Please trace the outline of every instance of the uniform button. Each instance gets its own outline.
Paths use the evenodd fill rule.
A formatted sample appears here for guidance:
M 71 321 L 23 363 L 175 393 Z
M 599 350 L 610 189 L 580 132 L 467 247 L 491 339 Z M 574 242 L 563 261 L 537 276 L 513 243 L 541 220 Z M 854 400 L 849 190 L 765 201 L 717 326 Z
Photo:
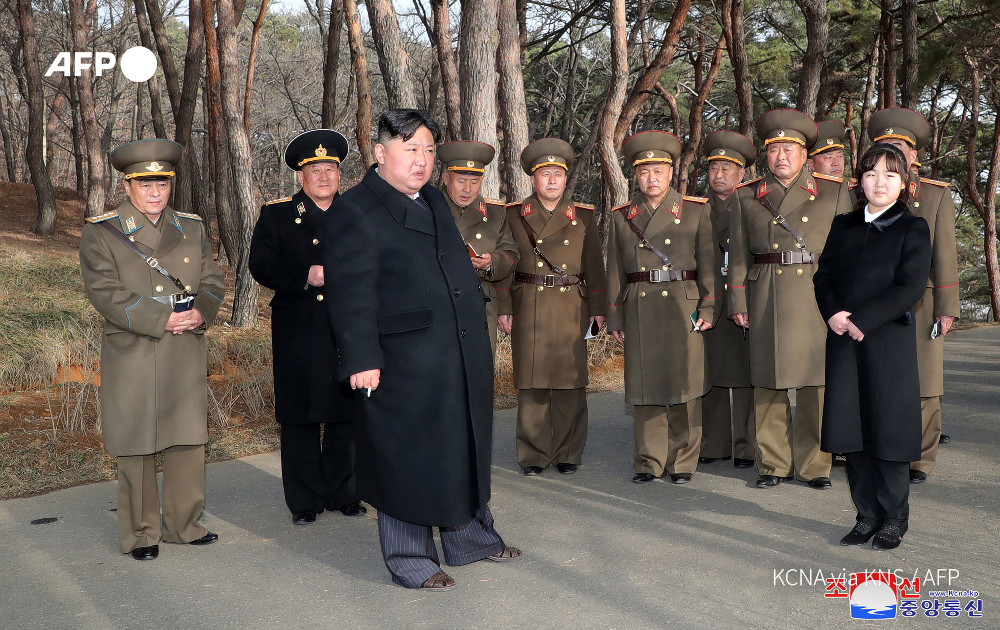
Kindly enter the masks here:
M 316 299 L 318 301 L 323 301 L 324 297 L 323 294 L 317 294 Z
M 666 245 L 670 245 L 671 243 L 671 239 L 667 238 L 664 242 Z
M 163 291 L 163 287 L 162 285 L 158 285 L 155 287 L 155 291 L 157 292 L 161 292 Z
M 568 239 L 563 241 L 564 245 L 567 245 L 567 247 L 570 243 L 570 241 Z
M 536 242 L 537 244 L 541 244 L 543 243 L 543 239 L 537 239 Z
M 439 257 L 441 258 L 445 258 L 446 254 L 447 253 L 443 250 L 442 249 L 439 253 Z
M 663 297 L 667 297 L 669 295 L 668 291 L 665 290 L 661 292 L 661 294 Z
M 182 237 L 185 241 L 186 240 L 188 239 L 187 235 L 183 235 Z
M 815 196 L 814 195 L 810 195 L 808 199 L 811 201 L 815 200 Z
M 667 265 L 663 265 L 662 268 L 662 270 L 668 270 L 668 266 Z
M 482 234 L 481 233 L 477 233 L 475 236 L 476 239 L 480 239 L 482 238 Z
M 781 275 L 782 273 L 782 269 L 779 268 L 775 270 L 776 275 Z
M 643 248 L 644 246 L 644 244 L 640 242 L 638 245 L 638 248 Z
M 297 224 L 301 224 L 302 223 L 302 219 L 300 218 L 295 218 L 294 222 Z
M 190 259 L 189 257 L 185 257 L 183 260 L 184 263 L 190 263 Z
M 803 276 L 803 269 L 800 268 L 796 270 L 796 274 L 801 276 L 802 274 Z
M 460 289 L 456 288 L 453 291 L 453 295 L 456 297 L 460 296 L 462 292 Z
M 640 267 L 640 271 L 645 272 L 647 270 L 646 267 L 642 266 L 644 267 Z
M 640 297 L 644 297 L 646 296 L 646 292 L 644 291 L 640 291 L 639 295 Z
M 914 207 L 920 207 L 920 202 L 914 202 Z
M 184 291 L 190 292 L 192 289 L 191 285 L 185 285 L 184 289 L 186 290 Z
M 544 266 L 544 263 L 540 261 L 537 264 L 537 268 L 538 266 L 540 268 Z
M 460 334 L 462 337 L 466 337 L 467 335 L 467 330 L 465 329 L 461 329 Z
M 537 291 L 540 292 L 544 291 L 544 286 L 538 286 Z
M 730 240 L 728 237 L 726 240 L 727 245 L 730 244 Z
M 562 263 L 561 268 L 565 270 L 566 268 L 567 270 L 567 264 L 563 264 Z
M 568 290 L 568 288 L 566 287 L 560 287 L 560 292 L 564 292 Z
M 810 219 L 806 216 L 803 216 L 801 219 L 801 220 L 803 223 L 807 223 L 809 220 Z
M 130 241 L 134 242 L 135 240 L 134 236 L 130 236 L 128 237 Z
M 681 219 L 679 218 L 675 218 L 674 221 L 675 224 L 679 224 L 681 221 Z
M 776 250 L 779 249 L 779 244 L 775 243 L 773 244 L 772 245 L 772 249 Z
M 319 244 L 319 240 L 314 238 L 312 242 L 314 244 L 312 245 L 316 245 Z
M 488 219 L 487 217 L 483 217 L 482 221 L 487 223 Z
M 577 221 L 576 220 L 572 220 L 571 223 L 573 226 L 577 225 Z
M 777 225 L 779 223 L 777 219 L 775 219 L 771 221 L 773 225 Z

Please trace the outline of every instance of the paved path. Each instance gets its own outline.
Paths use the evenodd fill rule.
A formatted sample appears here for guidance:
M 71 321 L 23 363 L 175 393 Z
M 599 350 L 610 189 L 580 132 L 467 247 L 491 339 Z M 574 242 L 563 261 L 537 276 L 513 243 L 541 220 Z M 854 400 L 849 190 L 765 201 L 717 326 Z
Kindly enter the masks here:
M 204 548 L 164 544 L 158 561 L 139 563 L 117 552 L 113 483 L 99 483 L 0 504 L 0 629 L 426 628 L 848 628 L 871 627 L 1000 628 L 998 561 L 1000 489 L 996 446 L 1000 441 L 1000 327 L 956 332 L 948 337 L 944 418 L 953 442 L 942 448 L 938 467 L 928 482 L 911 492 L 911 528 L 900 548 L 890 553 L 836 545 L 852 525 L 854 516 L 842 467 L 833 469 L 833 490 L 815 491 L 798 482 L 767 490 L 754 489 L 755 472 L 720 462 L 702 467 L 686 487 L 658 481 L 641 487 L 631 483 L 631 419 L 625 415 L 621 392 L 591 395 L 591 432 L 584 464 L 576 476 L 560 476 L 552 470 L 537 478 L 522 477 L 513 458 L 514 411 L 497 414 L 492 508 L 502 535 L 526 553 L 522 561 L 503 565 L 483 562 L 451 570 L 460 587 L 448 593 L 419 593 L 391 585 L 379 553 L 374 517 L 352 518 L 326 513 L 312 527 L 293 527 L 282 501 L 278 457 L 273 453 L 208 466 L 208 503 L 203 523 L 221 535 L 220 543 Z M 977 590 L 983 595 L 983 616 L 867 622 L 851 621 L 847 599 L 824 599 L 825 576 L 881 568 L 922 577 L 923 598 L 934 589 Z M 56 522 L 33 525 L 31 520 L 57 516 Z M 927 571 L 936 579 L 940 572 L 942 584 L 927 584 Z

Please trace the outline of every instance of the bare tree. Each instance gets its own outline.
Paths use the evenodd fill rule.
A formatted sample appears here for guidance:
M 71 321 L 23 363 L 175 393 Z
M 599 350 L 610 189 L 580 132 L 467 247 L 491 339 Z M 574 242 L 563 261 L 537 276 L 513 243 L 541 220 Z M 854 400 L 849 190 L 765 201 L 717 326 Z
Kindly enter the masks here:
M 333 128 L 336 116 L 337 94 L 337 82 L 339 66 L 341 33 L 343 29 L 344 11 L 340 0 L 331 0 L 330 19 L 326 43 L 326 54 L 323 70 L 323 91 L 321 120 L 323 128 Z M 349 89 L 347 95 L 346 102 L 350 97 Z
M 498 94 L 502 135 L 499 151 L 502 184 L 501 189 L 509 201 L 525 199 L 531 192 L 530 183 L 520 168 L 520 153 L 528 143 L 527 110 L 523 78 L 521 52 L 521 38 L 518 28 L 518 0 L 498 0 L 498 27 L 499 39 L 496 64 L 499 74 Z
M 92 80 L 90 68 L 85 68 L 75 80 L 78 95 L 80 117 L 86 149 L 87 176 L 85 189 L 87 202 L 85 216 L 92 217 L 102 213 L 104 209 L 106 200 L 104 184 L 105 174 L 104 154 L 101 144 L 101 130 L 96 117 Z M 70 0 L 69 5 L 74 51 L 84 51 L 89 49 L 88 39 L 96 9 L 96 0 Z
M 829 33 L 829 14 L 826 0 L 795 0 L 804 15 L 807 37 L 807 47 L 802 60 L 802 69 L 798 86 L 797 109 L 811 117 L 816 118 L 816 108 Z
M 452 140 L 461 140 L 461 118 L 459 82 L 457 69 L 452 46 L 450 23 L 449 6 L 447 0 L 431 0 L 433 14 L 432 41 L 437 54 L 441 77 L 441 81 L 445 96 L 444 102 L 447 121 L 448 137 Z
M 413 82 L 408 70 L 408 57 L 395 11 L 391 0 L 366 0 L 365 3 L 368 13 L 372 31 L 372 38 L 377 53 L 388 100 L 388 109 L 417 107 L 416 94 Z
M 623 174 L 618 158 L 618 153 L 621 142 L 616 139 L 615 127 L 621 115 L 627 87 L 628 63 L 625 4 L 624 0 L 611 0 L 610 7 L 611 51 L 611 79 L 608 84 L 605 100 L 598 122 L 598 137 L 597 146 L 599 155 L 601 178 L 603 183 L 598 217 L 604 220 L 599 221 L 606 238 L 606 226 L 607 214 L 612 207 L 625 202 L 628 195 L 628 183 Z
M 689 169 L 695 157 L 699 155 L 702 138 L 702 120 L 705 103 L 719 73 L 722 57 L 725 53 L 726 43 L 724 34 L 717 42 L 706 73 L 702 69 L 705 50 L 704 34 L 698 33 L 699 47 L 698 53 L 693 59 L 694 80 L 693 82 L 696 92 L 693 96 L 689 112 L 688 139 L 683 148 L 676 174 L 678 191 L 690 194 L 697 179 L 697 173 L 689 174 Z M 728 9 L 729 0 L 722 0 L 724 11 Z
M 497 81 L 496 60 L 498 47 L 497 0 L 467 0 L 462 2 L 462 10 L 459 39 L 460 43 L 459 77 L 461 88 L 461 107 L 462 139 L 483 142 L 495 147 L 497 143 Z M 499 193 L 499 180 L 496 161 L 486 167 L 483 184 L 486 195 L 495 196 Z
M 901 106 L 912 109 L 915 105 L 918 94 L 914 93 L 918 90 L 917 82 L 919 66 L 917 48 L 917 0 L 902 0 L 901 9 L 902 27 L 901 31 L 902 39 L 902 65 L 903 79 L 901 89 Z
M 739 111 L 739 132 L 748 138 L 752 136 L 754 126 L 751 84 L 746 46 L 746 39 L 744 25 L 744 0 L 733 0 L 729 12 L 722 11 L 722 22 L 730 58 L 733 69 L 733 75 Z
M 879 92 L 879 100 L 878 109 L 896 107 L 897 72 L 896 67 L 896 49 L 893 7 L 893 0 L 881 0 L 881 15 L 879 25 L 879 40 L 881 44 L 881 60 L 882 80 Z
M 371 138 L 372 116 L 372 101 L 370 84 L 368 76 L 368 67 L 364 42 L 356 0 L 343 0 L 351 53 L 353 71 L 356 78 L 357 108 L 356 113 L 356 139 L 362 162 L 365 168 L 375 162 Z

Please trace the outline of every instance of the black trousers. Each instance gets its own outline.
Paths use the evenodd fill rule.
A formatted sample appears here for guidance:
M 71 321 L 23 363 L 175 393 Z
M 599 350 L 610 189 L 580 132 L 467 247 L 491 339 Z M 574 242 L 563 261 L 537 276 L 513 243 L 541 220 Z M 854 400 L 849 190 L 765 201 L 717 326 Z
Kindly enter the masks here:
M 292 513 L 307 511 L 321 512 L 325 509 L 336 509 L 357 502 L 354 473 L 355 467 L 354 428 L 351 423 L 302 424 L 283 424 L 280 431 L 282 480 L 286 504 Z M 321 440 L 321 425 L 323 429 Z
M 909 513 L 908 498 L 910 488 L 909 473 L 909 462 L 889 461 L 873 457 L 859 451 L 846 454 L 846 470 L 852 498 L 858 512 L 857 520 L 876 526 L 884 523 L 897 525 L 905 533 L 908 527 L 908 517 Z

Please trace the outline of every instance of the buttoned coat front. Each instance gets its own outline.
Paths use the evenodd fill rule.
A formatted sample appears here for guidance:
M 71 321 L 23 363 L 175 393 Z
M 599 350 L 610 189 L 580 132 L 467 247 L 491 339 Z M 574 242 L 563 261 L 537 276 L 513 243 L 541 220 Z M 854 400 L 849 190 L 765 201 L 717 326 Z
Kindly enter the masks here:
M 838 335 L 828 329 L 826 343 L 826 388 L 822 427 L 822 451 L 848 453 L 859 451 L 883 460 L 908 462 L 920 460 L 921 412 L 916 342 L 917 330 L 910 310 L 922 295 L 931 265 L 931 244 L 927 221 L 908 212 L 903 203 L 898 203 L 867 224 L 862 209 L 835 218 L 814 280 L 816 300 L 825 321 L 842 311 L 851 312 L 850 319 L 865 335 L 861 342 L 854 341 L 848 334 Z
M 381 369 L 379 386 L 369 397 L 356 390 L 357 487 L 360 497 L 388 515 L 413 524 L 438 527 L 465 525 L 490 498 L 493 397 L 493 366 L 485 315 L 485 297 L 464 243 L 442 194 L 427 184 L 418 193 L 430 206 L 431 211 L 384 181 L 373 166 L 358 185 L 341 195 L 329 209 L 318 239 L 324 244 L 324 272 L 329 313 L 341 359 L 339 375 L 343 381 L 362 371 Z
M 737 200 L 731 230 L 728 302 L 730 314 L 747 312 L 749 316 L 750 373 L 752 386 L 774 389 L 788 389 L 824 385 L 825 321 L 817 308 L 811 285 L 816 264 L 755 264 L 753 255 L 799 251 L 794 237 L 778 223 L 759 199 L 766 196 L 774 208 L 804 240 L 809 253 L 821 254 L 834 216 L 850 211 L 849 192 L 840 179 L 813 174 L 803 169 L 787 190 L 769 173 L 736 189 Z
M 535 245 L 552 264 L 567 274 L 584 274 L 584 283 L 567 287 L 538 285 L 514 280 L 511 287 L 512 316 L 512 350 L 515 387 L 519 389 L 572 389 L 585 387 L 588 382 L 586 333 L 590 316 L 603 316 L 606 310 L 605 272 L 597 223 L 592 208 L 562 198 L 550 214 L 534 194 L 523 201 L 507 206 L 508 220 L 521 257 L 515 271 L 537 275 L 557 275 L 534 251 Z M 530 238 L 522 222 L 522 215 L 536 238 Z
M 707 322 L 714 322 L 717 302 L 715 267 L 717 263 L 709 205 L 698 198 L 682 196 L 671 188 L 657 208 L 651 208 L 644 194 L 638 193 L 630 203 L 615 209 L 612 214 L 608 248 L 608 329 L 625 331 L 625 397 L 628 404 L 665 406 L 679 404 L 704 395 L 710 387 L 706 377 L 705 348 L 702 333 L 693 331 L 691 316 L 695 313 Z M 647 241 L 668 258 L 674 271 L 696 271 L 697 279 L 666 282 L 627 283 L 627 274 L 660 270 L 664 275 L 668 268 L 657 255 L 644 246 L 628 224 L 629 219 L 643 234 Z
M 224 297 L 224 277 L 216 263 L 200 217 L 165 208 L 155 225 L 127 201 L 114 212 L 91 219 L 82 229 L 80 251 L 81 271 L 88 298 L 105 320 L 101 342 L 101 417 L 105 451 L 114 456 L 148 455 L 176 445 L 194 445 L 207 443 L 207 346 L 204 334 L 213 321 Z M 151 298 L 181 291 L 105 228 L 104 224 L 128 236 L 145 255 L 154 257 L 196 295 L 193 306 L 206 320 L 200 328 L 177 335 L 164 331 L 173 308 Z

